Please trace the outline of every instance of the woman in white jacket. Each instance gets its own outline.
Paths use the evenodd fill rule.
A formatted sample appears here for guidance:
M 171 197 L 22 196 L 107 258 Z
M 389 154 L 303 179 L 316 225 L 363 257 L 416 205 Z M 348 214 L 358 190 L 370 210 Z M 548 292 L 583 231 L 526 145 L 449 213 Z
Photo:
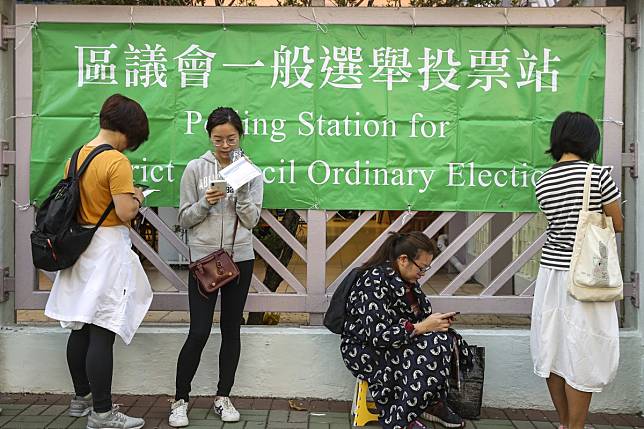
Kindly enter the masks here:
M 238 279 L 221 288 L 222 301 L 220 326 L 222 338 L 219 356 L 219 379 L 214 409 L 224 422 L 235 422 L 241 418 L 229 398 L 240 356 L 240 325 L 253 271 L 254 255 L 251 230 L 259 221 L 263 195 L 263 183 L 261 175 L 235 191 L 229 186 L 224 193 L 211 187 L 212 182 L 220 179 L 219 171 L 231 163 L 231 155 L 239 149 L 240 140 L 244 133 L 241 119 L 233 109 L 221 107 L 214 110 L 209 116 L 206 127 L 213 149 L 188 163 L 181 180 L 179 219 L 180 225 L 188 231 L 188 243 L 193 261 L 209 254 L 222 247 L 231 252 L 240 272 Z M 168 424 L 176 428 L 189 425 L 187 413 L 191 383 L 198 367 L 203 349 L 209 337 L 219 290 L 205 297 L 199 292 L 196 278 L 190 274 L 189 286 L 190 330 L 177 362 L 176 386 L 175 400 L 172 405 Z M 234 238 L 236 218 L 238 223 Z

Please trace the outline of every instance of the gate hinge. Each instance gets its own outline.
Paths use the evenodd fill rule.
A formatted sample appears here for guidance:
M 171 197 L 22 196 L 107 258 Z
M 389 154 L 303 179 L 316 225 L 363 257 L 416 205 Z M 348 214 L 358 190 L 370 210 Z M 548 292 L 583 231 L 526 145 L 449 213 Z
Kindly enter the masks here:
M 630 282 L 625 282 L 624 285 L 625 288 L 629 288 L 631 290 L 625 290 L 624 296 L 630 296 L 631 302 L 636 308 L 640 308 L 640 290 L 639 292 L 640 287 L 639 280 L 640 276 L 639 272 L 631 272 L 630 277 Z
M 8 50 L 9 40 L 15 40 L 16 35 L 16 29 L 15 25 L 8 25 L 8 18 L 4 15 L 0 15 L 0 50 Z
M 9 276 L 9 267 L 0 268 L 1 273 L 0 280 L 0 302 L 4 302 L 8 300 L 9 296 L 9 292 L 15 291 L 15 278 Z
M 9 150 L 9 143 L 5 140 L 0 140 L 0 176 L 7 176 L 9 173 L 9 165 L 15 165 L 16 161 L 16 151 Z
M 630 44 L 631 50 L 636 50 L 641 47 L 639 15 L 635 15 L 631 20 L 631 24 L 624 24 L 624 37 L 626 42 Z
M 634 143 L 630 143 L 628 146 L 628 152 L 622 153 L 621 159 L 623 168 L 629 168 L 631 177 L 636 178 L 638 177 L 637 149 L 638 145 Z

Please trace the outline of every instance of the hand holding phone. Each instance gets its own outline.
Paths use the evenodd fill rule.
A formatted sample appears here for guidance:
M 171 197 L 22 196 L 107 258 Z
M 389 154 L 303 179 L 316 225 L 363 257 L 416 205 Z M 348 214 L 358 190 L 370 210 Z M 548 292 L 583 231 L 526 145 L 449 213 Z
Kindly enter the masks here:
M 213 205 L 215 204 L 225 197 L 227 184 L 225 180 L 215 180 L 210 182 L 210 187 L 206 190 L 205 197 L 209 204 Z
M 225 193 L 226 192 L 227 182 L 224 180 L 214 180 L 210 182 L 210 189 L 221 193 Z

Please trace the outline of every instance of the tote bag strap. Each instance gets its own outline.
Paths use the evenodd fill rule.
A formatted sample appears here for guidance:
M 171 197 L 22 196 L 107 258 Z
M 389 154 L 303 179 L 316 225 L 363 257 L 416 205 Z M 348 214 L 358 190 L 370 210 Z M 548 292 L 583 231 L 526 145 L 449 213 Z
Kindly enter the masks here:
M 586 171 L 584 183 L 583 199 L 582 204 L 582 211 L 588 211 L 589 209 L 590 190 L 591 184 L 591 180 L 592 172 L 594 165 L 590 163 Z

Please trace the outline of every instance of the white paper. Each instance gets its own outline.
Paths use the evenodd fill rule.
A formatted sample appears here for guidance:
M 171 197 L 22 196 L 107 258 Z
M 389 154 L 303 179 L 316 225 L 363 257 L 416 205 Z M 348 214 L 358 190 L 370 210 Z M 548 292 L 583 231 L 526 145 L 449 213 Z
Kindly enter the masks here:
M 143 190 L 142 193 L 145 199 L 146 197 L 155 192 L 159 192 L 161 190 L 155 189 L 145 189 L 147 190 Z
M 261 170 L 245 157 L 241 157 L 241 158 L 232 163 L 228 166 L 220 171 L 220 175 L 232 188 L 236 190 L 253 179 L 261 175 Z

